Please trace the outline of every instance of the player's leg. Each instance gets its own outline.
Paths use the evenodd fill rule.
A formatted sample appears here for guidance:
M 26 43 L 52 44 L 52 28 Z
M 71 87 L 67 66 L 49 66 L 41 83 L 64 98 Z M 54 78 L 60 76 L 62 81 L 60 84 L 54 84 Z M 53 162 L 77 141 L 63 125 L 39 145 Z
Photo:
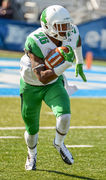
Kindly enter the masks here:
M 66 147 L 64 143 L 64 140 L 68 132 L 70 125 L 70 121 L 71 115 L 69 114 L 64 114 L 55 119 L 57 120 L 56 125 L 56 135 L 54 141 L 54 146 L 60 154 L 64 162 L 70 165 L 72 165 L 74 161 L 73 157 L 72 155 Z
M 28 150 L 28 154 L 25 166 L 26 171 L 27 170 L 35 170 L 36 168 L 37 154 L 37 145 L 38 137 L 38 133 L 34 134 L 36 135 L 30 135 L 26 130 L 24 134 L 25 141 L 27 145 Z
M 27 144 L 28 150 L 28 155 L 25 167 L 27 171 L 28 170 L 35 170 L 36 168 L 37 149 L 38 134 L 39 128 L 39 120 L 41 105 L 42 98 L 41 93 L 39 95 L 40 89 L 36 88 L 38 87 L 31 86 L 27 84 L 21 79 L 20 85 L 21 93 L 21 111 L 23 119 L 25 123 L 26 130 L 24 135 L 26 144 Z
M 70 114 L 64 114 L 62 115 L 57 118 L 56 119 L 56 129 L 55 144 L 56 144 L 60 146 L 61 146 L 62 143 L 63 145 L 64 141 L 64 140 L 68 132 L 70 126 L 70 122 L 71 116 Z
M 62 79 L 60 78 L 57 82 L 53 84 L 48 87 L 48 91 L 47 92 L 44 100 L 53 111 L 56 116 L 56 136 L 54 141 L 54 145 L 59 152 L 63 160 L 68 164 L 72 164 L 74 160 L 71 154 L 65 146 L 64 144 L 64 140 L 68 132 L 70 125 L 70 120 L 71 116 L 70 111 L 70 100 L 68 95 L 63 85 Z

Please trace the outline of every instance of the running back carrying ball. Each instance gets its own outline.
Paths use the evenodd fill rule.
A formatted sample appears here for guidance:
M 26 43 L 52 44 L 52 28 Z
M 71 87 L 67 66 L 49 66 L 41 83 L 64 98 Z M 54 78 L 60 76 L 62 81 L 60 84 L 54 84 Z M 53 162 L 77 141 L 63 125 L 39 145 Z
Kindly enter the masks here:
M 62 49 L 65 53 L 68 53 L 69 52 L 69 48 L 66 46 L 61 46 L 63 47 L 58 47 L 50 51 L 50 53 L 46 56 L 45 61 L 45 65 L 47 69 L 51 69 L 60 65 L 64 63 L 65 62 L 63 54 L 61 52 Z

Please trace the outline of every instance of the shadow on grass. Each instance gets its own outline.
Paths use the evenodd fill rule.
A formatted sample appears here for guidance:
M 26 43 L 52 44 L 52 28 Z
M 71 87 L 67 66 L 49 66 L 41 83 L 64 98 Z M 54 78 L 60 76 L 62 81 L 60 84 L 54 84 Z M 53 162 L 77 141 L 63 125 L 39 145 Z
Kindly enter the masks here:
M 87 180 L 97 180 L 95 179 L 82 176 L 75 175 L 61 172 L 60 171 L 48 170 L 44 169 L 46 170 L 40 169 L 35 169 L 38 171 L 43 171 L 51 173 L 55 173 L 61 175 L 67 176 L 73 178 L 77 178 Z

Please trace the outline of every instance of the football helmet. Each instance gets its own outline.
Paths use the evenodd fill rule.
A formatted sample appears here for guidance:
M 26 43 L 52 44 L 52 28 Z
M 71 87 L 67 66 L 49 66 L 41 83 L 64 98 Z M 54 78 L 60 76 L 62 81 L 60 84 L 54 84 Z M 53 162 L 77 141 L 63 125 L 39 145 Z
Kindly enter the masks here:
M 41 22 L 41 26 L 44 32 L 48 35 L 56 39 L 61 41 L 66 40 L 68 40 L 69 36 L 70 36 L 73 29 L 73 22 L 70 16 L 70 14 L 67 9 L 59 5 L 53 5 L 48 7 L 44 10 L 43 11 L 41 15 L 40 22 Z

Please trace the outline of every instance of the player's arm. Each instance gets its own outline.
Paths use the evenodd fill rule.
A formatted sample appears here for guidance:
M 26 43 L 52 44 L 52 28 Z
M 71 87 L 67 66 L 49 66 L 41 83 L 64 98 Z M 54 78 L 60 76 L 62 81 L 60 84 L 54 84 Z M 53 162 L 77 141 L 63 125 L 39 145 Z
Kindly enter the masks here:
M 33 71 L 35 75 L 38 79 L 38 80 L 44 84 L 46 84 L 51 81 L 57 78 L 57 75 L 55 74 L 53 69 L 47 70 L 44 63 L 44 57 L 41 51 L 41 50 L 38 45 L 37 42 L 34 41 L 32 37 L 27 37 L 25 44 L 25 52 L 30 59 L 31 63 L 31 66 Z
M 76 60 L 76 64 L 83 64 L 83 58 L 82 51 L 81 38 L 79 34 L 79 37 L 78 42 L 76 48 L 75 50 L 74 48 L 74 52 Z
M 60 48 L 61 55 L 64 57 L 64 63 L 61 64 L 60 62 L 60 65 L 53 68 L 54 69 L 51 69 L 47 70 L 45 68 L 43 72 L 39 67 L 38 69 L 39 65 L 38 66 L 37 68 L 32 68 L 36 71 L 33 71 L 36 73 L 36 77 L 38 74 L 38 78 L 39 77 L 42 79 L 38 79 L 42 82 L 41 80 L 43 80 L 44 85 L 45 84 L 55 79 L 62 74 L 65 70 L 71 66 L 74 59 L 74 54 L 73 49 L 69 46 L 67 46 L 69 51 L 69 52 L 66 53 Z
M 64 62 L 64 63 L 57 67 L 53 69 L 46 69 L 44 62 L 44 59 L 42 59 L 29 52 L 27 54 L 29 57 L 31 61 L 31 66 L 33 71 L 35 75 L 38 79 L 38 80 L 44 84 L 46 84 L 55 79 L 59 76 L 69 67 L 70 67 L 71 63 L 67 61 Z
M 28 56 L 29 56 L 31 62 L 31 66 L 33 71 L 35 75 L 38 79 L 38 80 L 44 84 L 46 84 L 55 79 L 60 75 L 70 66 L 70 62 L 66 61 L 61 65 L 53 69 L 46 69 L 44 62 L 44 60 L 45 60 L 43 55 L 40 49 L 36 43 L 36 42 L 33 41 L 31 37 L 28 37 L 25 44 L 25 51 L 27 55 Z M 67 55 L 65 58 L 67 59 Z M 69 55 L 71 55 L 70 52 Z
M 76 61 L 75 74 L 77 78 L 79 73 L 79 75 L 80 75 L 84 82 L 85 81 L 86 83 L 87 80 L 85 75 L 83 71 L 83 59 L 82 52 L 81 39 L 80 34 L 79 37 L 78 43 L 76 49 L 74 49 L 75 59 L 76 57 Z
M 38 80 L 44 84 L 46 84 L 53 80 L 57 78 L 57 76 L 54 71 L 53 69 L 49 69 L 47 70 L 44 63 L 44 59 L 42 59 L 35 55 L 30 52 L 27 52 L 27 54 L 29 57 L 31 62 L 31 66 L 33 71 L 35 75 L 38 79 Z

